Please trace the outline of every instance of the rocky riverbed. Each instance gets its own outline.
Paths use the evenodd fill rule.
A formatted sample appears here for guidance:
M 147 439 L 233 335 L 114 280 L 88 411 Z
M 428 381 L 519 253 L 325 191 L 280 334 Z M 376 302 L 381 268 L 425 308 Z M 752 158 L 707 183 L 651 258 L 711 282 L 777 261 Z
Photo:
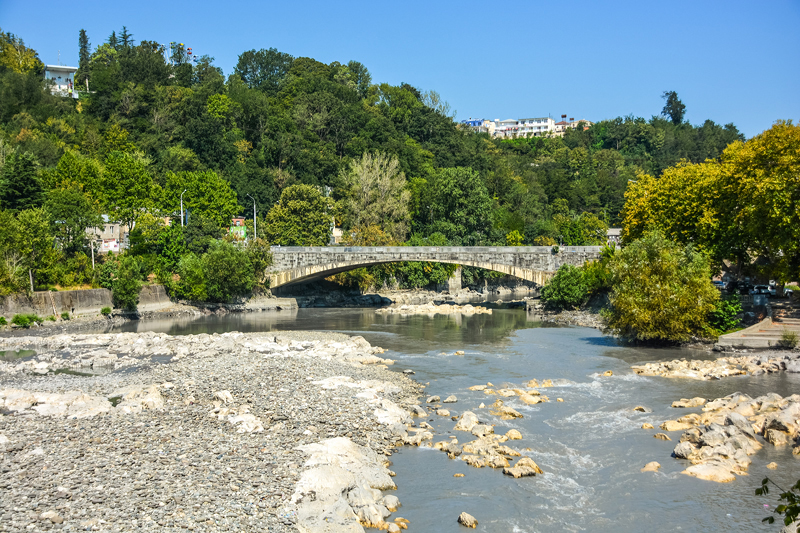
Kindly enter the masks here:
M 785 371 L 800 373 L 800 351 L 778 350 L 772 350 L 717 358 L 713 360 L 690 360 L 684 359 L 636 365 L 631 367 L 637 375 L 704 380 L 712 380 L 735 376 L 749 375 L 754 376 Z
M 34 349 L 36 355 L 0 364 L 0 531 L 63 529 L 67 530 L 126 531 L 135 529 L 229 531 L 362 531 L 367 524 L 398 532 L 404 521 L 390 516 L 401 504 L 393 495 L 382 492 L 394 488 L 388 455 L 407 438 L 408 409 L 415 405 L 421 388 L 401 373 L 389 371 L 381 349 L 370 345 L 362 338 L 333 333 L 294 332 L 274 334 L 231 333 L 174 337 L 153 333 L 0 338 L 0 350 Z
M 710 401 L 703 398 L 680 399 L 671 404 L 675 408 L 702 408 L 701 413 L 688 413 L 674 420 L 668 420 L 659 425 L 659 429 L 668 432 L 684 431 L 672 453 L 673 457 L 687 460 L 693 464 L 681 472 L 704 480 L 726 483 L 735 480 L 737 475 L 746 475 L 751 461 L 750 457 L 766 446 L 792 446 L 794 456 L 800 455 L 800 395 L 795 394 L 784 398 L 777 394 L 771 393 L 754 398 L 742 393 L 736 393 Z M 641 471 L 657 471 L 660 466 L 656 461 L 645 466 Z M 653 435 L 664 440 L 673 440 L 665 433 L 658 433 Z M 643 429 L 654 429 L 653 424 L 644 424 Z M 769 468 L 779 468 L 778 464 L 772 463 Z M 647 410 L 642 405 L 635 410 Z
M 461 305 L 455 304 L 444 304 L 438 305 L 431 302 L 430 303 L 418 305 L 410 304 L 406 304 L 395 307 L 385 307 L 377 309 L 375 312 L 381 314 L 420 315 L 429 315 L 427 316 L 460 314 L 464 315 L 485 314 L 492 314 L 492 309 L 479 306 L 474 306 L 470 304 Z

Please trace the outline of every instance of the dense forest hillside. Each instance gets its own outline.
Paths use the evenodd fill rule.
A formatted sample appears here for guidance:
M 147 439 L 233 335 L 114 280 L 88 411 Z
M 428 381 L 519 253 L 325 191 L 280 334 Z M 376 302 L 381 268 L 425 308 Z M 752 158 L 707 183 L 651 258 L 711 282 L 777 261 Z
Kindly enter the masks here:
M 286 238 L 289 200 L 277 205 L 288 191 L 294 202 L 324 210 L 323 224 L 332 216 L 350 238 L 362 243 L 445 242 L 453 244 L 595 244 L 603 241 L 606 227 L 620 224 L 625 188 L 643 172 L 656 176 L 682 159 L 697 163 L 719 156 L 731 142 L 744 139 L 735 127 L 707 121 L 698 127 L 683 120 L 684 107 L 675 93 L 666 93 L 665 109 L 650 119 L 628 116 L 599 121 L 584 131 L 568 130 L 564 137 L 497 139 L 465 129 L 449 113 L 449 106 L 437 92 L 404 84 L 395 86 L 373 80 L 366 66 L 356 61 L 325 64 L 308 57 L 295 57 L 272 48 L 242 52 L 235 70 L 226 76 L 207 55 L 192 60 L 180 44 L 167 51 L 153 41 L 137 40 L 125 29 L 92 48 L 84 31 L 75 37 L 81 58 L 76 78 L 79 99 L 52 95 L 42 73 L 42 63 L 18 36 L 3 32 L 0 41 L 0 164 L 7 183 L 25 174 L 35 192 L 7 194 L 0 207 L 12 211 L 44 207 L 58 236 L 65 195 L 82 206 L 78 224 L 92 223 L 100 213 L 140 229 L 141 253 L 159 255 L 154 224 L 147 216 L 178 216 L 180 194 L 193 213 L 223 229 L 233 214 L 251 218 L 254 201 L 259 215 L 259 228 L 272 243 Z M 71 257 L 86 252 L 80 233 L 62 238 L 57 253 Z M 366 211 L 384 214 L 372 221 L 358 215 Z M 46 274 L 49 283 L 61 283 L 56 274 Z M 327 198 L 315 205 L 315 190 Z M 295 244 L 310 243 L 299 236 Z

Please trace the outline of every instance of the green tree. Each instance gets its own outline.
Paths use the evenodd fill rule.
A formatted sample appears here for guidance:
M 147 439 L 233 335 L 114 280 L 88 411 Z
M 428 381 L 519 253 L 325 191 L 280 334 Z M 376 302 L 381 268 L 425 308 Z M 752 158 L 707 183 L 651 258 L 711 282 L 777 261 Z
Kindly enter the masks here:
M 696 335 L 702 335 L 707 328 L 709 315 L 720 295 L 712 283 L 708 258 L 690 246 L 682 247 L 668 239 L 658 230 L 646 233 L 642 238 L 631 243 L 615 255 L 609 265 L 612 274 L 611 309 L 608 323 L 611 330 L 624 338 L 643 341 L 665 341 L 672 342 L 685 341 Z
M 661 114 L 668 117 L 674 125 L 678 125 L 682 123 L 685 113 L 686 106 L 681 101 L 675 91 L 666 91 L 662 94 L 662 98 L 665 99 L 665 104 Z
M 317 188 L 307 185 L 294 185 L 283 189 L 279 203 L 267 213 L 264 234 L 267 241 L 274 245 L 291 246 L 320 246 L 327 245 L 330 239 L 331 232 L 332 216 L 328 211 L 328 201 Z
M 213 242 L 208 251 L 202 258 L 206 292 L 209 300 L 213 302 L 228 302 L 235 298 L 247 295 L 252 289 L 255 283 L 254 270 L 248 252 L 227 241 L 219 240 Z
M 105 169 L 103 176 L 103 187 L 107 195 L 108 204 L 112 211 L 108 214 L 114 217 L 131 230 L 134 229 L 136 221 L 152 204 L 153 181 L 143 162 L 129 154 L 115 151 L 110 153 L 106 160 Z
M 582 269 L 566 264 L 560 267 L 553 278 L 548 281 L 541 291 L 541 299 L 549 306 L 566 309 L 574 309 L 579 307 L 585 303 L 589 294 L 589 288 Z
M 51 232 L 48 212 L 42 208 L 23 210 L 17 216 L 17 226 L 19 233 L 16 239 L 15 246 L 22 258 L 22 263 L 28 271 L 31 292 L 36 286 L 37 273 L 47 268 L 54 262 L 56 255 L 53 245 L 54 238 Z
M 179 261 L 177 271 L 180 277 L 177 287 L 177 292 L 180 297 L 193 301 L 207 301 L 206 282 L 204 267 L 202 258 L 190 252 L 181 256 Z
M 86 229 L 102 225 L 102 219 L 98 211 L 97 203 L 92 201 L 84 191 L 82 185 L 77 183 L 69 183 L 60 188 L 48 191 L 45 207 L 50 216 L 52 230 L 65 252 L 74 253 L 82 249 L 89 241 Z
M 410 197 L 404 173 L 400 171 L 398 159 L 379 152 L 372 154 L 365 152 L 361 158 L 351 161 L 349 168 L 340 172 L 340 181 L 345 192 L 343 200 L 348 229 L 364 228 L 374 225 L 379 226 L 396 241 L 404 241 L 407 234 L 410 217 L 408 206 Z
M 37 173 L 37 164 L 33 155 L 28 152 L 21 154 L 13 153 L 8 156 L 0 174 L 0 208 L 10 210 L 14 212 L 41 207 L 44 201 L 44 192 L 40 177 Z
M 277 92 L 281 82 L 288 75 L 295 57 L 285 53 L 280 52 L 274 48 L 246 51 L 240 55 L 234 71 L 249 87 L 273 94 Z
M 81 29 L 79 33 L 79 67 L 75 76 L 76 88 L 81 85 L 88 88 L 90 52 L 90 43 L 85 29 Z
M 426 234 L 441 233 L 454 245 L 477 245 L 491 240 L 491 208 L 492 202 L 485 185 L 478 173 L 469 168 L 446 168 L 435 171 L 421 199 L 421 219 L 429 218 L 423 225 L 427 229 Z
M 0 67 L 4 67 L 14 72 L 22 74 L 27 73 L 32 71 L 37 72 L 42 70 L 43 66 L 36 51 L 25 46 L 23 39 L 11 33 L 5 33 L 0 30 Z
M 193 216 L 198 216 L 206 220 L 213 221 L 219 228 L 228 228 L 231 223 L 231 218 L 242 210 L 238 203 L 236 194 L 231 188 L 229 182 L 222 178 L 214 171 L 198 171 L 196 172 L 168 172 L 164 178 L 163 195 L 161 206 L 165 212 L 178 214 L 180 210 L 180 199 L 183 192 L 184 209 L 190 209 Z
M 127 256 L 121 260 L 117 279 L 114 281 L 112 291 L 112 301 L 114 306 L 125 311 L 132 312 L 137 310 L 142 283 L 140 279 L 138 265 L 133 257 Z

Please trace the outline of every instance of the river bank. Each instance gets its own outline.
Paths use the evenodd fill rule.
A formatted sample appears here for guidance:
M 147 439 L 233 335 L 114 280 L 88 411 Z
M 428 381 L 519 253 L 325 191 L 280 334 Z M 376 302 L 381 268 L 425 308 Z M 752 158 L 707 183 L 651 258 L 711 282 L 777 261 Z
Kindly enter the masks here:
M 385 459 L 404 438 L 408 408 L 415 404 L 421 387 L 398 372 L 389 371 L 381 349 L 370 345 L 362 338 L 333 333 L 285 332 L 171 337 L 163 334 L 59 335 L 47 337 L 13 337 L 0 340 L 0 350 L 30 349 L 37 353 L 23 361 L 3 361 L 0 367 L 0 394 L 4 416 L 0 416 L 0 485 L 5 493 L 0 505 L 0 530 L 49 529 L 125 531 L 141 527 L 160 530 L 197 529 L 218 531 L 320 529 L 319 504 L 337 510 L 338 531 L 360 531 L 359 520 L 387 517 L 400 503 L 374 490 L 394 487 Z M 319 472 L 332 473 L 349 461 L 351 469 L 333 476 L 344 484 L 332 492 Z M 351 498 L 347 488 L 365 487 Z

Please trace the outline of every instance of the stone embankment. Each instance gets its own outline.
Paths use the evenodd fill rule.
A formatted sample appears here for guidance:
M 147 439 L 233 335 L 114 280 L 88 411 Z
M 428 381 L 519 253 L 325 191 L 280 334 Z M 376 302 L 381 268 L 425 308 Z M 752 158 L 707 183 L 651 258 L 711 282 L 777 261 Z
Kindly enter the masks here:
M 397 307 L 385 307 L 377 309 L 375 312 L 379 314 L 421 315 L 427 315 L 431 316 L 438 315 L 445 315 L 460 314 L 464 315 L 485 314 L 492 314 L 492 309 L 479 306 L 474 306 L 470 304 L 462 305 L 452 304 L 447 304 L 437 305 L 433 303 L 418 305 L 408 304 Z
M 594 309 L 590 308 L 574 310 L 562 310 L 556 311 L 547 309 L 545 305 L 538 299 L 527 299 L 527 304 L 526 308 L 528 313 L 531 318 L 544 322 L 565 325 L 572 325 L 592 328 L 602 330 L 605 328 L 605 322 L 601 315 Z
M 785 350 L 762 352 L 751 354 L 718 358 L 711 360 L 689 360 L 685 359 L 635 365 L 631 367 L 636 374 L 644 376 L 652 376 L 704 380 L 712 380 L 735 376 L 749 375 L 753 376 L 784 371 L 793 372 L 800 372 L 800 351 L 789 351 Z
M 689 460 L 693 464 L 681 472 L 705 480 L 720 482 L 734 481 L 737 475 L 746 475 L 752 456 L 766 445 L 775 446 L 793 445 L 793 454 L 800 455 L 800 395 L 796 394 L 785 398 L 773 393 L 753 398 L 743 393 L 736 393 L 706 403 L 704 398 L 683 399 L 673 403 L 673 407 L 680 408 L 702 407 L 702 413 L 691 413 L 663 423 L 659 427 L 666 432 L 684 431 L 673 451 L 674 458 Z
M 386 458 L 407 436 L 408 408 L 417 403 L 420 387 L 400 373 L 389 371 L 381 349 L 369 345 L 363 338 L 331 333 L 295 332 L 178 336 L 153 333 L 0 338 L 0 350 L 35 349 L 36 356 L 0 365 L 0 514 L 0 531 L 59 529 L 117 531 L 133 530 L 280 531 L 361 531 L 369 524 L 398 532 L 402 519 L 395 523 L 388 517 L 400 504 L 394 496 L 380 491 L 395 488 Z

